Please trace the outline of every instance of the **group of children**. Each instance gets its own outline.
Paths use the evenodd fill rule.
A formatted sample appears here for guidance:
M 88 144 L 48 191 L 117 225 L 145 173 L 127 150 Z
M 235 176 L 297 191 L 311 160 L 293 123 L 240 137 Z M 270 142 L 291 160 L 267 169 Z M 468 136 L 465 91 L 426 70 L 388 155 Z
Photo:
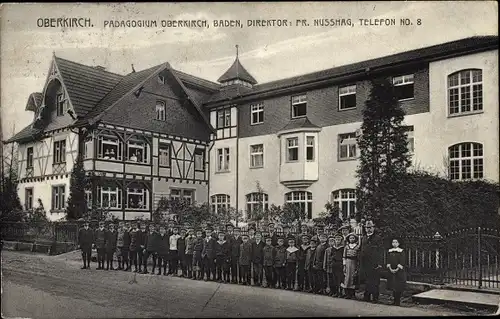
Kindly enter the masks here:
M 250 228 L 247 234 L 242 234 L 240 228 L 227 225 L 225 231 L 222 227 L 217 230 L 207 226 L 204 231 L 192 228 L 180 229 L 176 225 L 169 230 L 164 225 L 150 224 L 147 230 L 145 223 L 129 222 L 120 222 L 116 231 L 113 224 L 109 224 L 109 230 L 105 230 L 102 221 L 93 238 L 93 244 L 97 248 L 99 269 L 132 271 L 147 274 L 150 257 L 152 262 L 151 274 L 176 276 L 185 277 L 196 280 L 214 281 L 237 284 L 258 286 L 323 294 L 337 297 L 354 298 L 358 271 L 359 237 L 356 233 L 349 233 L 338 231 L 328 235 L 321 231 L 310 237 L 307 226 L 302 228 L 299 235 L 291 235 L 289 227 L 284 227 L 282 236 L 278 236 L 272 223 L 268 225 L 268 231 L 263 233 Z M 84 261 L 83 269 L 90 269 L 90 263 L 86 263 L 85 245 L 87 224 L 80 232 L 79 240 Z M 116 251 L 118 267 L 114 267 L 113 255 Z

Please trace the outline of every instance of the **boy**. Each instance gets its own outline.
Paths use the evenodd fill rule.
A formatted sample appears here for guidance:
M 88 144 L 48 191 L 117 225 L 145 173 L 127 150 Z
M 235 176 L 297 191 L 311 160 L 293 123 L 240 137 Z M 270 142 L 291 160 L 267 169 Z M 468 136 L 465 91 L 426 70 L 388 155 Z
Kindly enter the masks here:
M 215 250 L 216 240 L 213 238 L 214 234 L 213 229 L 209 227 L 206 231 L 207 236 L 205 237 L 202 253 L 203 266 L 207 279 L 206 277 L 205 281 L 211 281 L 215 279 Z M 212 273 L 212 278 L 210 277 Z
M 241 285 L 242 281 L 242 278 L 240 269 L 239 265 L 240 247 L 242 243 L 242 240 L 240 236 L 240 228 L 236 227 L 235 229 L 234 227 L 234 236 L 232 241 L 231 242 L 231 283 L 235 284 L 240 283 Z
M 147 263 L 149 256 L 152 256 L 153 266 L 152 270 L 152 274 L 156 273 L 155 272 L 157 262 L 158 254 L 157 256 L 158 244 L 158 237 L 157 239 L 158 234 L 156 229 L 156 225 L 154 225 L 151 223 L 149 227 L 149 232 L 146 238 L 145 245 L 145 249 L 146 251 L 145 256 L 143 260 L 144 274 L 148 274 L 147 265 Z
M 123 270 L 123 256 L 124 236 L 125 231 L 124 228 L 124 223 L 125 222 L 121 221 L 118 223 L 117 236 L 117 248 L 116 253 L 118 262 L 118 266 L 117 270 Z
M 274 272 L 273 269 L 274 261 L 276 253 L 276 248 L 272 246 L 272 238 L 268 236 L 265 240 L 265 245 L 263 249 L 263 264 L 266 281 L 266 284 L 262 286 L 271 288 L 275 286 Z
M 304 224 L 302 224 L 300 230 L 301 228 L 301 232 L 297 237 L 297 239 L 296 243 L 299 248 L 302 244 L 302 239 L 304 235 L 308 236 L 308 226 Z
M 158 271 L 157 275 L 161 275 L 162 263 L 163 261 L 163 275 L 166 276 L 167 274 L 166 270 L 167 266 L 167 258 L 169 251 L 169 238 L 167 234 L 166 233 L 166 229 L 164 225 L 160 225 L 160 230 L 159 234 L 157 238 L 158 262 Z
M 117 233 L 114 228 L 115 228 L 113 223 L 109 223 L 109 229 L 106 233 L 106 245 L 105 243 L 106 251 L 106 270 L 115 270 L 114 266 L 113 265 L 113 257 L 115 250 L 116 252 L 117 244 Z
M 138 252 L 140 249 L 139 242 L 140 240 L 139 235 L 140 237 L 139 231 L 140 233 L 137 222 L 133 222 L 132 224 L 131 222 L 132 228 L 133 229 L 129 232 L 130 236 L 130 244 L 129 249 L 130 253 L 129 257 L 130 261 L 130 269 L 133 263 L 134 266 L 134 272 L 138 272 L 138 263 L 137 265 Z
M 216 280 L 220 283 L 224 282 L 228 284 L 229 274 L 228 267 L 230 251 L 229 243 L 225 239 L 225 234 L 222 230 L 218 234 L 218 240 L 215 247 L 216 255 L 216 270 L 217 276 Z
M 146 241 L 147 235 L 146 225 L 143 221 L 140 225 L 140 230 L 138 233 L 137 243 L 138 247 L 138 260 L 139 268 L 138 272 L 142 274 L 142 266 L 144 262 L 145 250 Z
M 263 249 L 265 244 L 262 240 L 262 236 L 260 232 L 255 232 L 255 239 L 252 243 L 252 256 L 253 276 L 254 286 L 262 286 L 263 256 Z
M 126 265 L 126 268 L 122 268 L 126 271 L 129 271 L 132 265 L 129 260 L 130 254 L 130 250 L 131 236 L 130 238 L 131 227 L 129 222 L 126 222 L 125 225 L 123 240 L 124 245 L 123 248 L 123 254 L 122 259 Z
M 104 264 L 106 248 L 106 231 L 104 228 L 105 223 L 102 221 L 99 222 L 99 227 L 95 232 L 95 244 L 97 251 L 97 257 L 98 265 L 97 270 L 104 270 Z
M 276 249 L 274 261 L 275 276 L 276 288 L 282 289 L 286 288 L 286 268 L 285 270 L 286 262 L 286 249 L 287 249 L 284 245 L 284 238 L 280 237 L 278 239 L 278 245 Z
M 316 275 L 315 271 L 313 266 L 316 252 L 317 243 L 316 239 L 312 239 L 310 243 L 310 247 L 308 251 L 307 252 L 305 262 L 305 274 L 309 279 L 310 288 L 306 291 L 309 292 L 313 292 L 317 290 Z
M 174 225 L 172 235 L 170 235 L 169 240 L 169 268 L 168 275 L 178 276 L 178 261 L 179 257 L 178 252 L 178 241 L 181 236 L 179 233 L 179 228 L 175 226 Z
M 278 239 L 277 233 L 276 235 L 275 224 L 273 223 L 269 223 L 268 226 L 269 237 L 271 238 L 271 245 L 274 247 L 278 246 L 277 245 Z
M 78 246 L 80 247 L 82 255 L 83 265 L 82 269 L 90 269 L 91 256 L 92 252 L 92 246 L 94 242 L 94 235 L 93 231 L 89 227 L 89 222 L 85 220 L 83 228 L 79 230 L 78 237 Z
M 295 239 L 291 238 L 288 242 L 289 242 L 289 246 L 286 251 L 286 261 L 287 283 L 287 290 L 292 290 L 297 291 L 296 286 L 295 288 L 296 278 L 296 274 L 298 257 L 298 253 L 299 249 L 295 247 Z
M 309 288 L 309 279 L 306 273 L 306 269 L 305 265 L 306 257 L 307 253 L 310 248 L 309 241 L 309 236 L 303 233 L 301 237 L 301 245 L 297 248 L 299 248 L 297 266 L 298 266 L 297 273 L 298 285 L 298 289 L 302 291 L 307 291 Z
M 256 232 L 254 228 L 253 227 L 252 225 L 248 230 L 248 236 L 249 242 L 251 242 L 252 243 L 255 239 L 255 232 Z
M 186 247 L 186 230 L 181 228 L 180 232 L 180 236 L 177 242 L 178 254 L 178 264 L 180 265 L 181 271 L 181 276 L 179 277 L 187 277 L 187 273 L 185 261 Z
M 291 234 L 290 229 L 291 231 L 290 226 L 286 225 L 284 225 L 283 228 L 284 246 L 287 248 L 288 248 L 288 245 L 289 239 L 295 239 L 295 237 Z
M 332 256 L 332 273 L 333 281 L 330 286 L 331 292 L 333 297 L 339 297 L 342 295 L 341 290 L 341 284 L 344 280 L 343 265 L 343 258 L 344 252 L 343 237 L 341 233 L 337 233 L 333 235 L 334 243 L 330 253 Z M 327 258 L 325 255 L 325 259 Z
M 198 280 L 202 280 L 204 276 L 203 268 L 203 264 L 202 253 L 204 245 L 205 240 L 203 237 L 203 233 L 201 230 L 197 230 L 196 233 L 196 239 L 194 240 L 193 249 L 193 269 L 194 273 L 193 276 L 194 277 Z
M 196 238 L 193 228 L 189 228 L 188 231 L 187 236 L 185 240 L 186 250 L 185 248 L 184 267 L 186 271 L 187 277 L 188 278 L 193 279 L 197 278 L 196 277 L 193 271 L 193 258 L 194 246 Z
M 313 292 L 317 294 L 322 294 L 325 289 L 325 273 L 323 269 L 324 258 L 327 245 L 327 239 L 325 233 L 321 233 L 318 235 L 320 243 L 316 249 L 315 257 L 314 259 L 313 266 L 314 272 L 316 276 L 315 280 L 316 284 L 316 290 Z
M 242 237 L 242 243 L 240 246 L 240 251 L 239 262 L 242 280 L 241 284 L 246 285 L 251 285 L 251 279 L 250 268 L 252 256 L 252 245 L 249 241 L 248 235 L 244 234 Z

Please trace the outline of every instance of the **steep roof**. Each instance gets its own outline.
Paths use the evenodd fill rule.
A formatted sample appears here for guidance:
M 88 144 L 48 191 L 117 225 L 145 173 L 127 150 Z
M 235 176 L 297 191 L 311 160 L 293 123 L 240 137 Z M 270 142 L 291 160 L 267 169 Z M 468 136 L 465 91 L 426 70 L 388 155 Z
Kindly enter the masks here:
M 316 125 L 311 122 L 307 117 L 302 117 L 304 118 L 291 119 L 287 125 L 281 129 L 281 131 L 285 131 L 290 130 L 304 128 L 318 128 L 320 127 Z
M 36 93 L 31 93 L 29 97 L 26 105 L 25 110 L 30 111 L 36 112 L 41 104 L 42 102 L 43 94 L 39 92 L 34 92 Z
M 257 82 L 253 76 L 246 70 L 240 62 L 238 57 L 237 56 L 235 60 L 233 63 L 230 67 L 218 80 L 220 83 L 228 81 L 233 80 L 239 79 L 247 82 L 253 85 L 257 83 Z
M 96 104 L 108 94 L 124 76 L 117 74 L 98 68 L 81 64 L 58 57 L 54 58 L 73 106 L 75 112 L 78 117 L 83 117 L 96 106 Z
M 32 124 L 30 124 L 24 128 L 9 139 L 3 143 L 19 142 L 31 140 L 36 136 L 43 132 L 43 130 L 36 128 L 33 127 Z

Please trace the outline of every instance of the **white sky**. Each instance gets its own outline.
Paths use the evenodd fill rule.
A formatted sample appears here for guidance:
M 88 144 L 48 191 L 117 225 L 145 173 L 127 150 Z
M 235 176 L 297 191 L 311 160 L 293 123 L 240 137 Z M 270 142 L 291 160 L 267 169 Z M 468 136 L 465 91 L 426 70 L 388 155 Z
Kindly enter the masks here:
M 167 61 L 176 69 L 214 81 L 232 64 L 235 54 L 235 43 L 240 45 L 240 60 L 247 70 L 261 83 L 359 61 L 476 35 L 498 35 L 498 6 L 496 1 L 432 2 L 353 2 L 251 3 L 91 4 L 3 4 L 0 9 L 1 61 L 1 97 L 0 112 L 4 140 L 11 136 L 14 125 L 16 133 L 31 122 L 33 114 L 24 110 L 29 94 L 43 89 L 53 52 L 58 56 L 84 64 L 105 66 L 110 71 L 125 74 L 130 72 L 132 62 L 138 71 Z M 209 29 L 171 28 L 103 28 L 103 21 L 111 20 L 140 19 L 207 19 L 211 25 Z M 213 28 L 211 21 L 219 19 L 241 19 L 244 23 L 248 19 L 307 19 L 312 26 L 280 28 L 276 27 Z M 37 19 L 47 17 L 91 17 L 94 28 L 55 29 L 57 28 L 37 28 Z M 358 18 L 396 18 L 398 25 L 400 18 L 411 18 L 414 26 L 360 26 Z M 321 18 L 352 18 L 355 27 L 314 27 L 311 20 Z M 416 26 L 416 19 L 422 19 L 422 25 Z

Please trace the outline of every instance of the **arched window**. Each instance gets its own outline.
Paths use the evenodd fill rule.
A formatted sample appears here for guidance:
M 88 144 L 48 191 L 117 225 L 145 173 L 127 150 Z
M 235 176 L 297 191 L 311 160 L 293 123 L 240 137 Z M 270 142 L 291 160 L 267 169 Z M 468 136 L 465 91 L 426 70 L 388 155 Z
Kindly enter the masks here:
M 285 196 L 285 202 L 297 205 L 305 214 L 307 219 L 311 219 L 312 217 L 312 194 L 311 192 L 301 191 L 291 191 L 293 192 L 286 193 Z
M 255 210 L 260 209 L 264 211 L 268 210 L 268 194 L 264 193 L 250 193 L 246 195 L 247 207 L 247 218 L 251 218 L 252 215 Z
M 452 74 L 448 76 L 448 97 L 449 115 L 472 113 L 483 110 L 482 81 L 482 70 L 478 69 L 472 69 L 470 70 L 463 70 Z
M 332 197 L 333 205 L 339 208 L 341 216 L 338 216 L 343 220 L 347 220 L 350 216 L 354 216 L 356 209 L 356 194 L 355 189 L 340 189 L 332 192 Z
M 217 194 L 211 196 L 211 207 L 213 212 L 216 213 L 220 212 L 223 209 L 228 209 L 230 206 L 230 196 L 226 194 Z
M 478 179 L 483 178 L 483 145 L 479 143 L 468 142 L 453 145 L 449 147 L 449 178 L 452 180 L 457 180 Z

